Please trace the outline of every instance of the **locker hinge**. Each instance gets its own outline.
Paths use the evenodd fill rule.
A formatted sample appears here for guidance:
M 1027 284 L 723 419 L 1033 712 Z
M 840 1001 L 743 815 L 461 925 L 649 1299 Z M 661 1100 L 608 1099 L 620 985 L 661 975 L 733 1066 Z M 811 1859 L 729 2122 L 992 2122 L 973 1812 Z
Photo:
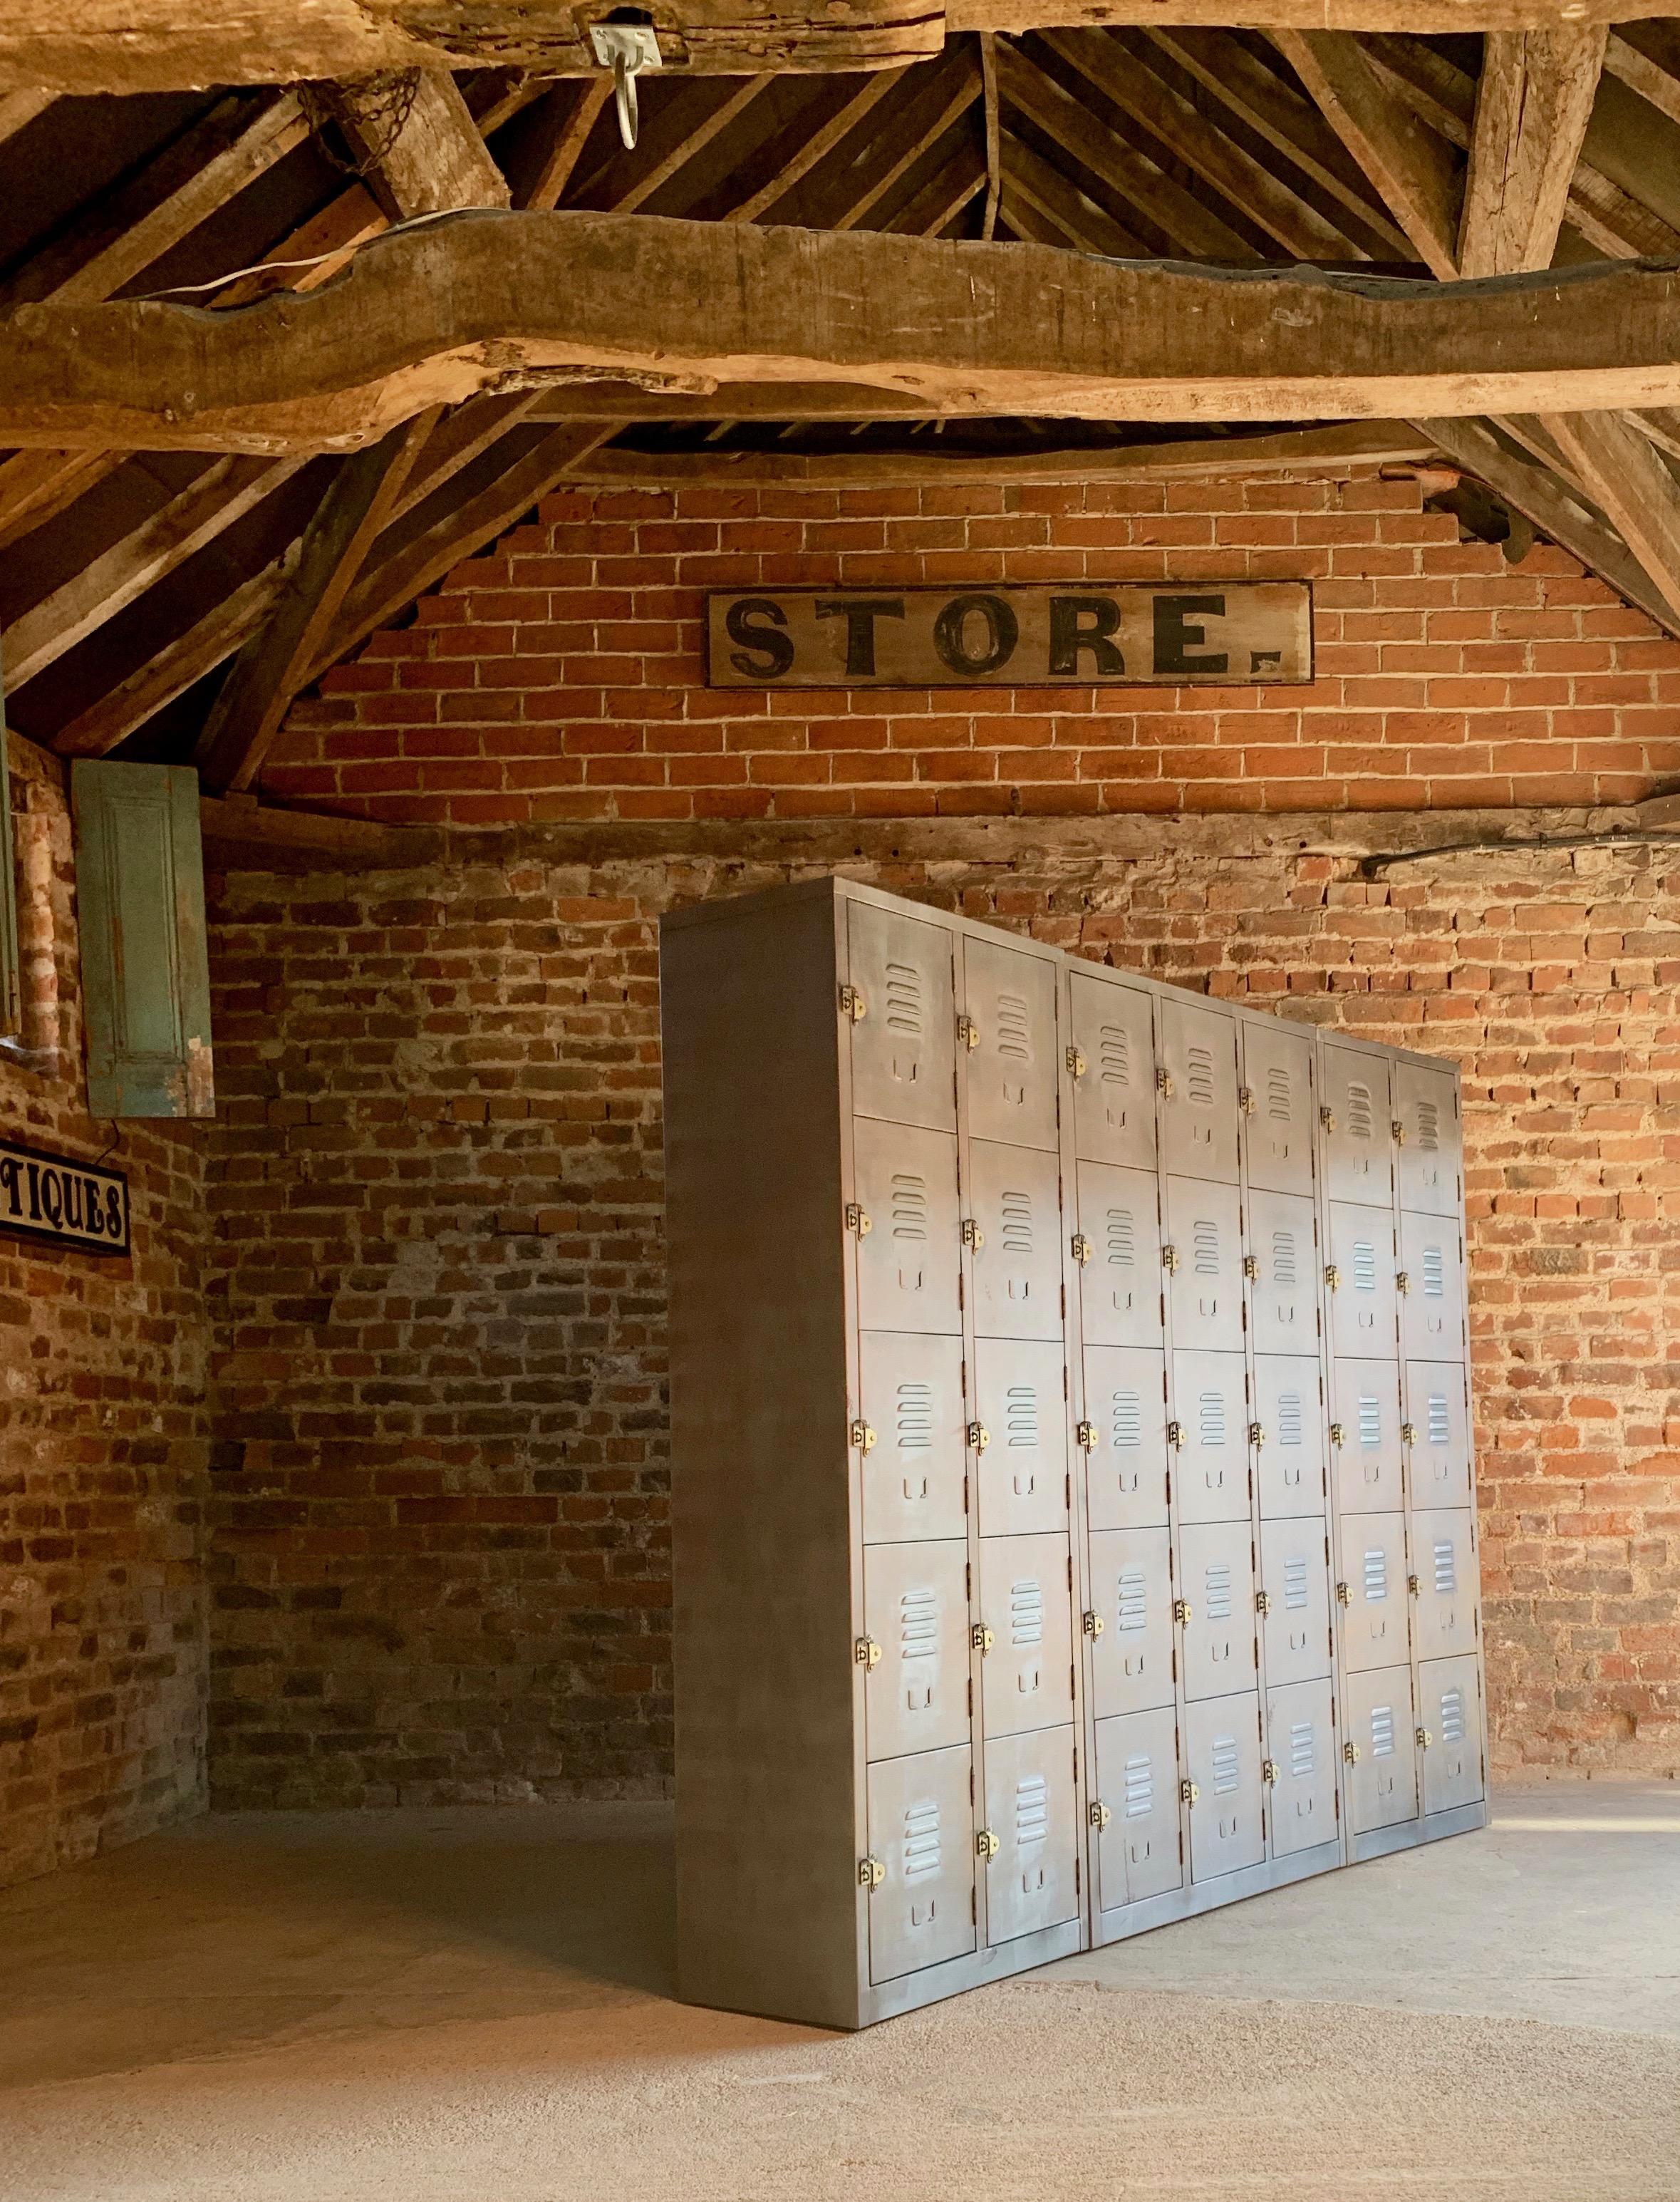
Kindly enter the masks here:
M 1092 1800 L 1088 1807 L 1089 1825 L 1100 1832 L 1110 1824 L 1112 1815 L 1109 1808 L 1101 1800 Z
M 1417 1574 L 1409 1574 L 1407 1577 L 1407 1587 L 1408 1593 L 1414 1598 L 1420 1595 L 1420 1579 Z
M 1264 1447 L 1266 1440 L 1266 1432 L 1263 1425 L 1258 1422 L 1253 1422 L 1248 1427 L 1248 1439 L 1250 1445 L 1257 1450 Z
M 1327 1106 L 1321 1106 L 1319 1112 L 1320 1123 L 1326 1133 L 1333 1133 L 1336 1128 L 1336 1119 L 1333 1109 Z
M 967 1050 L 972 1051 L 978 1047 L 980 1040 L 978 1027 L 974 1019 L 965 1015 L 958 1017 L 957 1028 L 959 1039 Z
M 1087 1068 L 1087 1060 L 1082 1051 L 1077 1045 L 1070 1045 L 1066 1049 L 1065 1058 L 1067 1069 L 1076 1080 L 1084 1076 Z
M 1183 1449 L 1185 1440 L 1184 1426 L 1182 1421 L 1173 1420 L 1167 1422 L 1166 1428 L 1166 1440 L 1169 1445 L 1175 1449 Z
M 839 1003 L 841 1012 L 854 1023 L 862 1022 L 866 1013 L 865 996 L 860 989 L 849 984 L 842 984 L 839 989 Z
M 1192 1617 L 1192 1609 L 1189 1600 L 1178 1599 L 1173 1601 L 1172 1613 L 1174 1621 L 1181 1624 L 1187 1624 Z
M 984 1245 L 984 1233 L 977 1220 L 972 1217 L 963 1219 L 961 1225 L 961 1241 L 964 1245 L 977 1251 Z
M 872 1669 L 880 1661 L 882 1655 L 880 1645 L 870 1636 L 865 1635 L 855 1640 L 855 1662 L 867 1669 Z
M 1095 1640 L 1101 1635 L 1105 1626 L 1102 1616 L 1094 1610 L 1088 1610 L 1083 1615 L 1083 1631 L 1087 1637 Z
M 1404 1270 L 1396 1272 L 1395 1281 L 1396 1292 L 1403 1296 L 1409 1294 L 1410 1289 L 1409 1273 Z
M 1339 1422 L 1331 1422 L 1329 1427 L 1329 1434 L 1331 1445 L 1336 1447 L 1341 1447 L 1344 1441 L 1345 1431 L 1344 1425 Z
M 994 1632 L 984 1623 L 974 1623 L 971 1629 L 971 1646 L 984 1657 L 994 1648 L 996 1640 Z
M 1336 1586 L 1336 1602 L 1344 1607 L 1350 1605 L 1351 1600 L 1350 1587 L 1346 1581 L 1339 1581 Z
M 1088 1452 L 1094 1451 L 1098 1444 L 1098 1434 L 1096 1425 L 1089 1421 L 1081 1421 L 1077 1427 L 1076 1437 L 1078 1446 Z
M 1261 1616 L 1268 1616 L 1272 1610 L 1272 1602 L 1269 1592 L 1263 1589 L 1257 1592 L 1255 1597 L 1255 1612 Z
M 1165 1097 L 1171 1098 L 1175 1091 L 1172 1074 L 1166 1068 L 1157 1068 L 1155 1081 L 1157 1092 Z
M 982 1422 L 977 1421 L 967 1425 L 966 1437 L 969 1446 L 978 1453 L 983 1453 L 989 1446 L 990 1440 L 989 1428 Z
M 851 1422 L 849 1430 L 850 1442 L 866 1454 L 873 1449 L 877 1442 L 877 1434 L 874 1429 L 865 1419 L 856 1419 Z
M 872 1228 L 872 1220 L 859 1203 L 848 1203 L 845 1209 L 845 1226 L 848 1230 L 855 1233 L 860 1239 L 868 1235 Z
M 1269 1757 L 1262 1761 L 1261 1772 L 1262 1781 L 1268 1786 L 1274 1786 L 1278 1779 L 1278 1769 L 1277 1763 Z
M 1403 1122 L 1401 1119 L 1395 1118 L 1391 1121 L 1391 1134 L 1396 1146 L 1403 1147 L 1406 1142 L 1406 1133 Z
M 882 1884 L 885 1876 L 885 1866 L 880 1860 L 872 1856 L 866 1856 L 858 1862 L 857 1873 L 858 1886 L 872 1892 Z
M 1180 1780 L 1179 1796 L 1182 1802 L 1193 1805 L 1199 1799 L 1199 1787 L 1192 1781 L 1187 1778 Z
M 1255 1111 L 1255 1097 L 1252 1088 L 1245 1085 L 1238 1087 L 1237 1102 L 1240 1112 L 1245 1116 L 1252 1116 Z
M 1415 1424 L 1408 1421 L 1401 1424 L 1401 1435 L 1402 1442 L 1409 1445 L 1415 1442 L 1417 1434 Z
M 1094 1248 L 1090 1239 L 1084 1233 L 1076 1233 L 1071 1241 L 1072 1254 L 1077 1263 L 1082 1267 L 1089 1263 L 1093 1257 Z
M 1360 1746 L 1350 1740 L 1344 1744 L 1342 1754 L 1345 1763 L 1351 1766 L 1358 1763 L 1360 1757 Z
M 1324 1272 L 1324 1281 L 1326 1286 L 1332 1293 L 1339 1289 L 1341 1279 L 1338 1265 L 1332 1263 L 1325 1266 Z
M 1169 1274 L 1176 1274 L 1179 1266 L 1179 1257 L 1175 1246 L 1170 1244 L 1162 1244 L 1161 1257 L 1163 1266 Z
M 1242 1273 L 1245 1278 L 1252 1281 L 1259 1280 L 1260 1273 L 1259 1259 L 1254 1254 L 1249 1254 L 1243 1257 Z
M 1431 1746 L 1432 1741 L 1431 1733 L 1426 1728 L 1420 1726 L 1415 1730 L 1415 1741 L 1419 1746 L 1426 1749 Z
M 982 1828 L 976 1833 L 975 1843 L 976 1855 L 988 1863 L 996 1855 L 1000 1846 L 998 1837 L 990 1828 Z

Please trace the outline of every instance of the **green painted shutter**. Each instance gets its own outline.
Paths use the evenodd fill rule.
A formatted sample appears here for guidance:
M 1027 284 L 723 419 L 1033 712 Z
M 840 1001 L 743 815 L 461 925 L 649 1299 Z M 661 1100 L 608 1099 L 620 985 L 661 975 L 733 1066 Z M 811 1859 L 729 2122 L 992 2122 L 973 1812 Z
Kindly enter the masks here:
M 192 768 L 79 760 L 73 764 L 72 785 L 76 821 L 76 881 L 87 1045 L 89 1108 L 96 1117 L 191 1117 L 214 1115 L 208 963 L 197 775 Z

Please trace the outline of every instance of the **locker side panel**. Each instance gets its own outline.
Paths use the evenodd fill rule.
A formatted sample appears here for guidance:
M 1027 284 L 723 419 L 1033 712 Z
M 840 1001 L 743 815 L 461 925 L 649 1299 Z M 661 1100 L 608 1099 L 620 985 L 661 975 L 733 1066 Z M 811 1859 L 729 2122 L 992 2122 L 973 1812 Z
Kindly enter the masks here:
M 824 890 L 683 914 L 664 927 L 661 954 L 669 1268 L 677 1761 L 678 1988 L 686 1999 L 819 2023 L 858 2023 L 862 1914 L 856 1881 L 851 1514 L 847 1431 L 846 1308 L 834 892 Z

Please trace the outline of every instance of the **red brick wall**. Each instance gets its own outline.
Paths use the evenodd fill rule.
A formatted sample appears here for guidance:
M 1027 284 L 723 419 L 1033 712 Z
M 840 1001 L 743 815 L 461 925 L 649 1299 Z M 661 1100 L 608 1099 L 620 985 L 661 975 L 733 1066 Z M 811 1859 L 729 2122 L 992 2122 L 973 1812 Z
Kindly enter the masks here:
M 1669 1109 L 1680 1055 L 1680 868 L 1651 850 L 1464 857 L 1362 882 L 1354 856 L 1414 826 L 1323 809 L 1629 801 L 1679 770 L 1680 648 L 1548 549 L 1512 568 L 1400 483 L 1354 480 L 892 494 L 564 493 L 297 706 L 265 776 L 271 796 L 393 818 L 510 827 L 402 874 L 228 878 L 214 895 L 221 1131 L 215 1190 L 222 1416 L 213 1480 L 214 1783 L 226 1802 L 373 1802 L 647 1789 L 669 1772 L 656 930 L 662 907 L 831 865 L 1154 974 L 1455 1057 L 1466 1075 L 1490 1672 L 1501 1757 L 1628 1772 L 1680 1768 L 1680 1506 L 1667 1334 L 1680 1261 Z M 749 696 L 700 686 L 703 586 L 1016 580 L 1301 576 L 1316 580 L 1319 681 L 1308 692 Z M 1275 816 L 1126 819 L 1124 813 L 1265 811 Z
M 16 739 L 11 742 L 26 1000 L 22 1046 L 0 1046 L 0 1130 L 33 1145 L 93 1160 L 122 1133 L 110 1162 L 128 1173 L 133 1217 L 132 1261 L 41 1251 L 0 1236 L 0 1885 L 151 1831 L 204 1801 L 205 1650 L 200 1546 L 202 1482 L 209 1442 L 205 1391 L 209 1333 L 197 1287 L 203 1234 L 201 1136 L 183 1127 L 91 1121 L 85 1112 L 68 818 L 59 768 Z
M 405 627 L 382 634 L 296 711 L 264 780 L 275 797 L 406 818 L 485 825 L 584 818 L 897 816 L 1613 802 L 1636 798 L 1679 767 L 1680 648 L 1557 550 L 1542 545 L 1514 569 L 1495 545 L 1460 542 L 1454 518 L 1423 511 L 1415 482 L 1377 480 L 1368 470 L 1350 479 L 833 492 L 685 488 L 680 494 L 571 491 L 545 500 L 537 520 L 457 570 Z M 1316 586 L 1317 679 L 1310 689 L 746 692 L 702 687 L 701 594 L 708 587 L 975 584 L 1012 581 L 1310 578 Z

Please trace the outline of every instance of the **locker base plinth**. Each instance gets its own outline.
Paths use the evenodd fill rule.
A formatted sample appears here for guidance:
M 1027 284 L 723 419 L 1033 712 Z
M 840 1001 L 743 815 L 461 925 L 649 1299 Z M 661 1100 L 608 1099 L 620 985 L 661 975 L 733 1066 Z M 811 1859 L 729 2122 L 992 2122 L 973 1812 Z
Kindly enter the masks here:
M 1456 1834 L 1474 1831 L 1488 1825 L 1489 1814 L 1485 1799 L 1471 1804 L 1348 1837 L 1348 1863 L 1359 1863 Z
M 1092 1946 L 1101 1946 L 1331 1870 L 1342 1863 L 1339 1840 L 1167 1892 L 1132 1904 L 1099 1912 L 1096 1916 Z
M 859 2026 L 865 2026 L 1037 1968 L 1078 1952 L 1086 1946 L 1083 1918 L 1078 1917 L 865 1990 L 861 1998 Z

